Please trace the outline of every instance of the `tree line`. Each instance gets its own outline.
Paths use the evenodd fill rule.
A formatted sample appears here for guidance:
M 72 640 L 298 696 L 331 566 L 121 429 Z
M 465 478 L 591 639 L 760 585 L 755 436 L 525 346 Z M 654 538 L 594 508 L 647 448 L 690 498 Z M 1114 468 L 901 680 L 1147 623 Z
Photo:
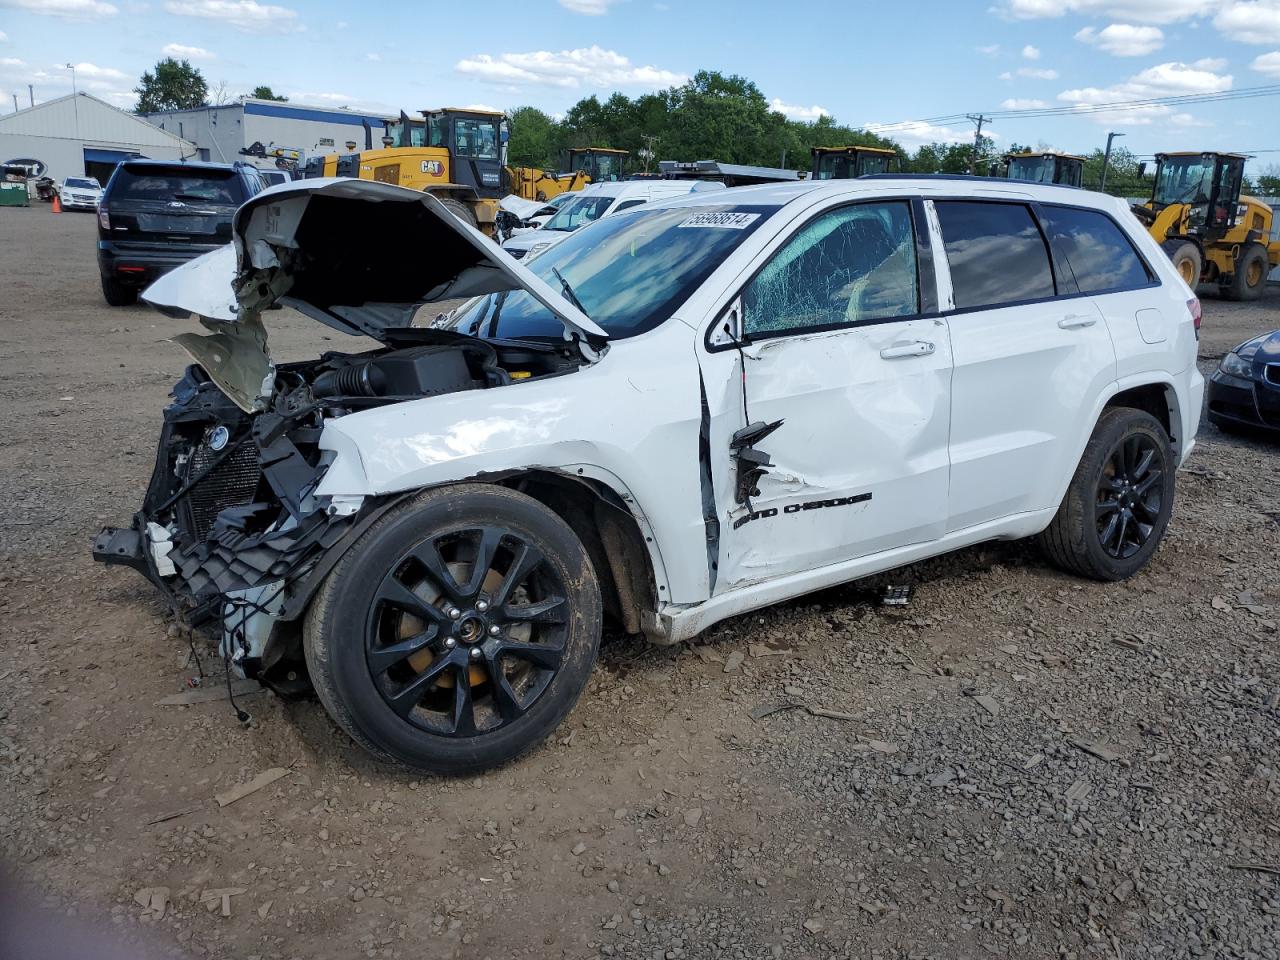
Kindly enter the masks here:
M 510 126 L 509 156 L 511 163 L 555 170 L 563 168 L 570 147 L 610 147 L 630 152 L 635 170 L 655 170 L 660 159 L 689 161 L 711 159 L 722 162 L 810 170 L 812 147 L 857 145 L 895 149 L 899 158 L 898 172 L 1004 175 L 1003 153 L 1034 149 L 1014 143 L 1000 151 L 988 136 L 969 143 L 927 143 L 910 152 L 892 138 L 842 124 L 826 114 L 813 121 L 791 120 L 773 108 L 753 81 L 737 75 L 703 70 L 681 85 L 631 98 L 618 91 L 603 100 L 593 94 L 578 101 L 559 119 L 534 106 L 520 106 L 508 111 Z M 230 102 L 225 83 L 211 90 L 201 72 L 188 61 L 166 58 L 144 73 L 137 88 L 139 113 L 191 108 Z M 1135 154 L 1121 147 L 1112 151 L 1105 190 L 1114 195 L 1133 197 L 1149 195 L 1153 169 L 1144 170 Z M 1100 188 L 1104 152 L 1097 148 L 1086 156 L 1082 186 L 1095 190 Z M 1245 190 L 1280 196 L 1280 167 L 1272 166 L 1247 185 Z M 264 84 L 246 95 L 253 98 L 286 101 Z

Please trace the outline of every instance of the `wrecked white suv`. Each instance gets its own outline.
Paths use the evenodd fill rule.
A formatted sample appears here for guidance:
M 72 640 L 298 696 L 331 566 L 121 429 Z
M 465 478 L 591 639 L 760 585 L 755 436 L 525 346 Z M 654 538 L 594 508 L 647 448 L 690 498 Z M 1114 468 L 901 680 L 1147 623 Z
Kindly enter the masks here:
M 427 195 L 371 181 L 320 180 L 268 189 L 238 210 L 234 244 L 157 280 L 145 298 L 170 314 L 197 314 L 211 333 L 176 338 L 195 356 L 166 409 L 153 479 L 132 526 L 99 534 L 95 556 L 141 569 L 190 623 L 214 625 L 233 667 L 282 690 L 305 674 L 334 719 L 373 754 L 437 772 L 475 771 L 506 761 L 543 739 L 566 716 L 587 682 L 605 623 L 663 644 L 679 642 L 732 615 L 984 540 L 1040 535 L 1050 560 L 1083 576 L 1110 581 L 1130 576 L 1151 558 L 1169 523 L 1176 468 L 1193 446 L 1204 385 L 1195 365 L 1199 305 L 1121 201 L 1068 188 L 946 178 L 896 178 L 764 186 L 692 195 L 600 220 L 523 266 Z M 276 302 L 383 347 L 273 365 L 263 311 Z M 424 326 L 412 322 L 423 305 L 464 298 L 466 304 Z

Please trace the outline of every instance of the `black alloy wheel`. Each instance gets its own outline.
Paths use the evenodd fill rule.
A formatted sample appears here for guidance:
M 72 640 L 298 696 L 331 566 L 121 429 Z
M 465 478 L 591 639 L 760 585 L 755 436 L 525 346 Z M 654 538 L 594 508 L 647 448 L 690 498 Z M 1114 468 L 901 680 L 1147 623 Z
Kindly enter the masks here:
M 1055 516 L 1039 538 L 1042 549 L 1054 564 L 1071 573 L 1101 581 L 1117 581 L 1132 576 L 1148 562 L 1162 541 L 1171 516 L 1175 490 L 1175 456 L 1166 427 L 1149 412 L 1119 406 L 1105 410 L 1095 427 Z
M 398 716 L 430 733 L 453 737 L 470 737 L 490 732 L 520 718 L 545 691 L 562 662 L 568 617 L 567 587 L 538 548 L 507 527 L 487 526 L 455 532 L 417 544 L 386 574 L 373 597 L 365 639 L 368 671 L 384 701 Z
M 1163 452 L 1152 437 L 1142 434 L 1133 434 L 1124 438 L 1111 453 L 1099 482 L 1095 509 L 1097 533 L 1102 547 L 1113 559 L 1126 560 L 1139 552 L 1151 536 L 1161 517 L 1164 487 L 1162 482 L 1165 466 Z
M 470 483 L 434 488 L 417 494 L 376 520 L 339 560 L 311 602 L 302 634 L 311 682 L 328 713 L 357 743 L 379 758 L 442 774 L 473 773 L 506 763 L 545 738 L 568 714 L 589 681 L 600 639 L 602 616 L 601 591 L 585 547 L 565 521 L 537 500 L 515 490 L 489 484 Z

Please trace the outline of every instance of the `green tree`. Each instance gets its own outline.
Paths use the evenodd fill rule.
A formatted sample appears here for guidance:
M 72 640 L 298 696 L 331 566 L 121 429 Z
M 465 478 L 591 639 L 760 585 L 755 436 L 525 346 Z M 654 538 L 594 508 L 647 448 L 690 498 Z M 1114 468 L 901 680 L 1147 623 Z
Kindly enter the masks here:
M 508 145 L 508 155 L 511 162 L 517 165 L 526 165 L 541 168 L 553 168 L 557 166 L 556 153 L 558 148 L 556 122 L 544 112 L 532 106 L 521 106 L 508 111 L 510 138 Z
M 179 61 L 173 58 L 165 58 L 157 63 L 153 72 L 143 72 L 139 86 L 133 90 L 139 97 L 136 112 L 142 113 L 195 108 L 205 104 L 208 96 L 207 83 L 197 67 L 193 67 L 187 59 Z
M 282 102 L 288 102 L 288 97 L 275 94 L 270 86 L 264 85 L 259 85 L 249 94 L 249 98 L 263 100 Z
M 1280 164 L 1270 164 L 1259 173 L 1256 178 L 1257 189 L 1262 195 L 1270 197 L 1280 196 Z

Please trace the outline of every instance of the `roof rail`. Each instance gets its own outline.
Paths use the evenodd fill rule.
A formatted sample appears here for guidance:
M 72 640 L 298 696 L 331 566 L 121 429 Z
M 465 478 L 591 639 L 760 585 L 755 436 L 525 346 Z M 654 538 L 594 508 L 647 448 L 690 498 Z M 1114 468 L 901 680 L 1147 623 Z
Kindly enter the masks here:
M 882 174 L 865 174 L 855 179 L 905 179 L 909 180 L 972 181 L 988 183 L 1007 183 L 1059 187 L 1066 189 L 1079 190 L 1084 189 L 1067 184 L 1049 183 L 1044 183 L 1040 181 L 1016 178 L 989 177 L 965 174 L 950 174 L 946 173 L 928 174 L 902 174 L 884 173 Z

